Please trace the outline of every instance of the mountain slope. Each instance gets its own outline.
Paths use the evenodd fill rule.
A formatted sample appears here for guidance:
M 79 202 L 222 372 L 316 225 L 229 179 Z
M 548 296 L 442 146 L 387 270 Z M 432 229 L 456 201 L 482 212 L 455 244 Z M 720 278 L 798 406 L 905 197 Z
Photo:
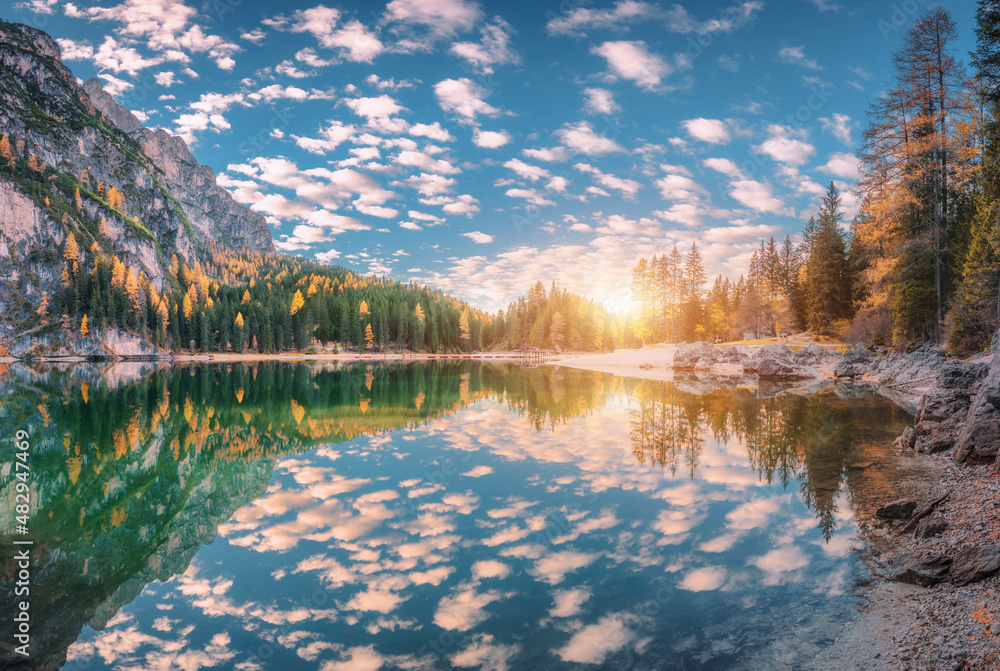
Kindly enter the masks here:
M 166 270 L 173 255 L 194 265 L 211 242 L 223 248 L 265 252 L 275 251 L 264 217 L 238 204 L 217 184 L 213 170 L 196 162 L 184 142 L 162 130 L 145 129 L 131 112 L 114 102 L 95 79 L 81 86 L 61 61 L 59 46 L 44 32 L 22 25 L 0 21 L 0 175 L 0 304 L 5 320 L 22 318 L 42 301 L 42 294 L 52 296 L 60 280 L 59 256 L 70 232 L 80 247 L 81 262 L 94 251 L 116 256 L 129 266 L 139 269 L 158 290 L 170 281 Z

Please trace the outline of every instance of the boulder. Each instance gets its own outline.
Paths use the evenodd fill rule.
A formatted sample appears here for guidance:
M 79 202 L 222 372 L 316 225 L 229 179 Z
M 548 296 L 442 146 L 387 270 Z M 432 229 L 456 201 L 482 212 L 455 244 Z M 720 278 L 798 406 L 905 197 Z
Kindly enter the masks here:
M 939 518 L 934 518 L 926 517 L 918 522 L 914 529 L 914 536 L 918 539 L 926 539 L 935 537 L 941 534 L 949 528 L 949 524 L 946 520 Z
M 770 344 L 759 348 L 744 366 L 744 370 L 750 372 L 756 372 L 761 379 L 804 379 L 815 377 L 815 371 L 801 364 L 793 350 L 784 344 Z
M 875 515 L 882 519 L 892 519 L 909 520 L 912 516 L 914 511 L 918 505 L 917 501 L 906 499 L 899 499 L 876 509 Z
M 1000 353 L 994 352 L 991 368 L 979 388 L 979 392 L 971 403 L 962 429 L 957 437 L 953 455 L 957 461 L 995 461 L 1000 469 L 1000 402 Z M 994 346 L 1000 345 L 1000 331 L 994 339 Z
M 676 370 L 693 370 L 711 366 L 722 358 L 721 350 L 706 342 L 697 342 L 679 345 L 674 355 L 672 367 Z
M 928 587 L 948 580 L 950 567 L 952 566 L 953 560 L 947 556 L 930 552 L 915 552 L 902 555 L 893 562 L 889 575 L 890 580 Z
M 897 451 L 909 451 L 914 449 L 916 445 L 916 433 L 913 428 L 908 426 L 904 430 L 894 443 L 894 446 Z
M 824 358 L 831 356 L 830 352 L 821 346 L 815 343 L 810 344 L 794 353 L 796 360 L 803 364 L 813 364 Z
M 969 548 L 956 556 L 950 570 L 951 581 L 957 585 L 962 585 L 979 581 L 997 574 L 1000 569 L 1000 546 L 991 545 Z
M 857 343 L 846 352 L 836 366 L 834 371 L 835 377 L 853 377 L 864 374 L 872 363 L 872 359 L 866 346 L 861 343 Z

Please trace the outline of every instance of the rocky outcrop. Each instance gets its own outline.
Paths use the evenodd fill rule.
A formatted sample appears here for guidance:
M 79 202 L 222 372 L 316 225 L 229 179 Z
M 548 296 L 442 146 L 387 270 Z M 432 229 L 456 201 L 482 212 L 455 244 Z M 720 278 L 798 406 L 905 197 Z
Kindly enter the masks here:
M 992 460 L 1000 471 L 1000 413 L 1000 330 L 993 339 L 993 359 L 989 370 L 968 410 L 961 430 L 957 437 L 954 452 L 957 461 L 983 461 Z
M 96 108 L 140 144 L 144 152 L 160 170 L 171 194 L 180 204 L 190 223 L 203 239 L 213 240 L 224 246 L 272 252 L 274 248 L 269 228 L 263 216 L 237 203 L 228 191 L 217 185 L 214 170 L 196 161 L 184 140 L 161 129 L 154 131 L 143 126 L 131 111 L 117 103 L 103 88 L 99 80 L 91 79 L 84 83 L 83 88 Z
M 131 267 L 140 268 L 156 287 L 161 289 L 166 265 L 174 253 L 193 264 L 209 241 L 221 247 L 271 252 L 275 251 L 264 217 L 236 203 L 217 183 L 213 170 L 196 162 L 183 140 L 164 131 L 145 129 L 133 113 L 116 103 L 96 79 L 81 85 L 61 61 L 60 47 L 45 33 L 27 26 L 0 21 L 0 132 L 8 137 L 14 152 L 21 160 L 20 167 L 0 166 L 0 302 L 5 320 L 25 318 L 43 291 L 52 297 L 58 285 L 61 252 L 67 230 L 73 231 L 85 257 L 93 243 L 110 250 Z M 48 196 L 39 187 L 38 174 L 22 167 L 29 156 L 50 171 L 45 181 Z M 112 209 L 103 194 L 112 186 L 124 196 L 124 204 Z M 102 216 L 107 222 L 97 229 Z
M 858 343 L 848 350 L 837 364 L 834 370 L 835 377 L 839 378 L 848 377 L 854 377 L 865 374 L 871 364 L 872 360 L 869 354 L 867 347 L 860 343 Z
M 698 342 L 679 345 L 671 365 L 675 371 L 732 375 L 754 374 L 761 380 L 800 380 L 821 377 L 818 368 L 823 359 L 831 356 L 824 348 L 814 344 L 797 352 L 782 344 L 772 344 L 754 348 L 736 346 L 725 348 L 717 347 L 705 342 Z
M 98 333 L 96 329 L 85 337 L 63 333 L 28 334 L 14 339 L 9 348 L 11 356 L 26 358 L 39 358 L 52 359 L 76 357 L 99 359 L 126 357 L 156 357 L 164 353 L 137 336 L 117 329 L 111 329 Z
M 780 344 L 769 344 L 757 349 L 744 367 L 744 371 L 756 373 L 760 379 L 807 379 L 816 376 L 816 371 L 806 363 L 812 356 L 808 354 L 801 358 L 790 348 L 786 345 Z

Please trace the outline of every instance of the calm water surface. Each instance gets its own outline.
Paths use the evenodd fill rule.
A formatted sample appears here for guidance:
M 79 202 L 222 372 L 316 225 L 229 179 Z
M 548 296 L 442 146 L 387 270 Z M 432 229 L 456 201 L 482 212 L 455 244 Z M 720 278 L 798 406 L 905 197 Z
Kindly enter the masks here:
M 855 608 L 861 568 L 852 555 L 857 531 L 852 501 L 860 490 L 885 485 L 869 456 L 899 433 L 909 417 L 883 398 L 839 397 L 832 389 L 811 396 L 740 387 L 707 392 L 696 383 L 647 382 L 582 371 L 455 363 L 348 367 L 266 364 L 140 370 L 141 366 L 38 368 L 15 366 L 0 374 L 0 418 L 8 436 L 21 427 L 30 433 L 33 499 L 32 658 L 23 668 L 112 669 L 324 669 L 684 669 L 793 668 L 830 641 Z M 14 452 L 7 438 L 0 449 L 1 550 L 0 613 L 13 613 Z M 11 664 L 9 623 L 0 624 L 0 666 Z

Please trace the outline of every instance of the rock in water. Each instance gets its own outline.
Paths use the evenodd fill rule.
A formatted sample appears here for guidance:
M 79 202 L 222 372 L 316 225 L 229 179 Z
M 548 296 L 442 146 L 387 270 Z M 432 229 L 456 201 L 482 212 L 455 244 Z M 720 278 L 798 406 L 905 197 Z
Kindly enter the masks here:
M 859 342 L 849 349 L 835 367 L 835 377 L 852 377 L 864 374 L 872 362 L 866 346 Z
M 917 508 L 918 502 L 906 499 L 901 499 L 889 503 L 877 509 L 875 515 L 882 519 L 900 519 L 907 520 L 911 518 L 915 509 Z
M 815 376 L 815 372 L 801 364 L 794 351 L 786 345 L 780 344 L 770 344 L 759 348 L 744 367 L 747 372 L 756 372 L 761 379 L 807 379 Z
M 989 545 L 972 548 L 963 552 L 956 557 L 951 567 L 950 573 L 952 582 L 958 585 L 963 585 L 990 577 L 1000 571 L 1000 546 Z
M 904 430 L 894 443 L 894 447 L 899 451 L 909 451 L 913 450 L 916 444 L 916 433 L 913 428 L 908 426 Z
M 894 561 L 889 577 L 893 581 L 913 584 L 926 587 L 946 581 L 948 577 L 948 572 L 953 563 L 952 559 L 944 555 L 926 552 L 907 553 L 899 557 Z
M 721 350 L 705 342 L 697 342 L 693 343 L 680 345 L 675 352 L 672 365 L 675 370 L 692 370 L 712 365 L 721 358 Z

